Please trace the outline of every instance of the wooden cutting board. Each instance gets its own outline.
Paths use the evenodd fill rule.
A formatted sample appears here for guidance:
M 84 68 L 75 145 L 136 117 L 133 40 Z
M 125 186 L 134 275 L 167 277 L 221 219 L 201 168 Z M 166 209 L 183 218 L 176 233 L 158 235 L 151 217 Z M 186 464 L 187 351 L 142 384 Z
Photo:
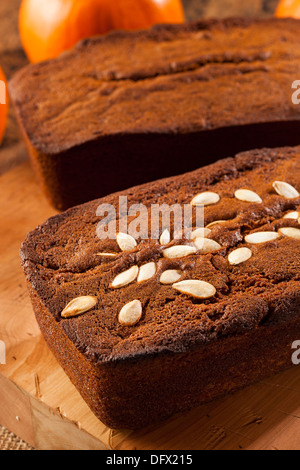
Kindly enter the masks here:
M 4 175 L 0 176 L 0 340 L 6 344 L 6 365 L 0 365 L 0 424 L 5 426 L 37 449 L 137 449 L 166 450 L 221 449 L 300 449 L 300 368 L 296 368 L 229 396 L 175 417 L 160 425 L 134 432 L 124 430 L 113 431 L 97 420 L 58 364 L 42 338 L 31 307 L 19 261 L 19 247 L 26 233 L 55 213 L 44 198 L 36 184 L 29 164 L 25 162 Z

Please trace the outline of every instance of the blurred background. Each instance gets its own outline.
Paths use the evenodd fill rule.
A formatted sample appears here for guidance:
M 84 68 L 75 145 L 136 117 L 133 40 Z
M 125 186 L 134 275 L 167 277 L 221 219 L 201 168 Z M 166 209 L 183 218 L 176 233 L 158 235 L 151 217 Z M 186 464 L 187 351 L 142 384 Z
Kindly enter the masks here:
M 201 17 L 251 16 L 265 17 L 269 16 L 273 16 L 278 0 L 183 0 L 187 20 L 194 20 Z M 22 49 L 18 31 L 18 13 L 21 0 L 0 0 L 0 29 L 1 33 L 0 44 L 0 65 L 7 77 L 9 79 L 15 71 L 28 63 L 28 61 Z M 0 147 L 0 175 L 7 171 L 25 159 L 26 155 L 13 114 L 13 110 L 10 108 L 9 122 L 2 145 Z

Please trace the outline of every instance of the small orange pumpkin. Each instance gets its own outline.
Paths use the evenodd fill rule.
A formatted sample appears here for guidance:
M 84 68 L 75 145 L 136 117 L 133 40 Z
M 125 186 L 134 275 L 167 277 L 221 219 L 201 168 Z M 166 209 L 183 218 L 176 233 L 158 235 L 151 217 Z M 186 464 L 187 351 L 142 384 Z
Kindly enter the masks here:
M 71 48 L 80 40 L 87 37 L 106 33 L 111 30 L 118 29 L 133 30 L 147 28 L 158 23 L 184 23 L 184 13 L 181 0 L 22 0 L 19 16 L 19 27 L 22 44 L 29 60 L 34 63 L 56 57 L 62 52 Z
M 278 4 L 275 12 L 275 16 L 279 18 L 282 17 L 290 17 L 298 19 L 300 18 L 300 1 L 298 0 L 280 0 Z
M 6 127 L 7 123 L 8 111 L 9 106 L 8 101 L 7 82 L 4 74 L 1 68 L 0 69 L 0 144 L 1 144 Z

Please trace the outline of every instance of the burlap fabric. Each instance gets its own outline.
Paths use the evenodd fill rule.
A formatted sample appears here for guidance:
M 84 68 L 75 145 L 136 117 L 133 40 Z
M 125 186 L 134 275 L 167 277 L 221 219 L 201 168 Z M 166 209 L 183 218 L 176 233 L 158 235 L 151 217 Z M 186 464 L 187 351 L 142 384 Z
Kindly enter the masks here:
M 1 426 L 0 427 L 0 450 L 19 450 L 23 451 L 28 450 L 34 450 L 26 443 L 16 436 L 10 432 L 5 428 Z

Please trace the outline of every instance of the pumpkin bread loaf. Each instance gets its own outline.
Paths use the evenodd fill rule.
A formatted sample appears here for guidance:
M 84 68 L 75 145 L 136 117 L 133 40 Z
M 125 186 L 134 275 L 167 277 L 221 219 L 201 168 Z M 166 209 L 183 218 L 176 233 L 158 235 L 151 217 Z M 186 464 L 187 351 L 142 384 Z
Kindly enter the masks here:
M 22 263 L 36 316 L 44 337 L 60 363 L 97 417 L 112 428 L 139 428 L 226 394 L 292 366 L 292 344 L 300 338 L 300 147 L 245 152 L 190 173 L 136 187 L 71 209 L 50 219 L 27 236 L 21 248 Z M 100 207 L 107 204 L 119 211 L 119 204 L 126 196 L 129 208 L 142 202 L 147 209 L 141 220 L 146 219 L 153 205 L 174 204 L 195 208 L 204 205 L 204 229 L 194 226 L 179 239 L 175 232 L 173 219 L 168 231 L 162 225 L 158 233 L 137 239 L 123 232 L 113 239 L 99 239 Z M 124 214 L 116 223 L 117 231 L 123 221 Z
M 300 75 L 300 22 L 292 19 L 227 19 L 222 21 L 210 20 L 177 26 L 158 26 L 146 31 L 113 33 L 107 36 L 88 39 L 57 59 L 29 66 L 18 72 L 10 83 L 10 93 L 38 178 L 52 204 L 58 209 L 64 209 L 145 182 L 190 171 L 221 158 L 249 149 L 300 144 L 300 107 L 292 103 L 292 84 Z

